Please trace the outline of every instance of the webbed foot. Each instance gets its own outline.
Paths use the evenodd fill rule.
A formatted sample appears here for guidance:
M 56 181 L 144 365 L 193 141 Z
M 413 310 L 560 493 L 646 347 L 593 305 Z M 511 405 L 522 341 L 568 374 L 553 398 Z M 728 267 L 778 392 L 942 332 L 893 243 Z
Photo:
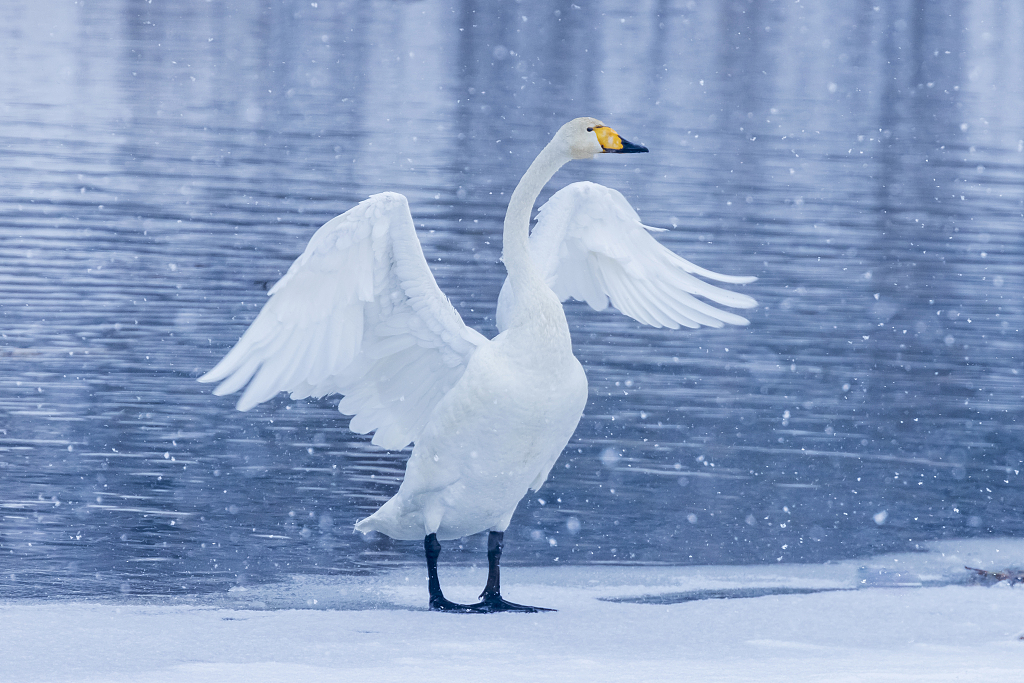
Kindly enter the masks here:
M 442 596 L 438 597 L 432 596 L 429 603 L 429 610 L 433 611 L 457 613 L 478 613 L 482 611 L 477 609 L 477 605 L 468 605 L 456 603 L 448 600 Z
M 483 613 L 508 612 L 523 612 L 527 613 L 548 612 L 554 612 L 554 609 L 522 605 L 510 602 L 503 599 L 499 593 L 485 593 L 481 595 L 482 600 L 476 604 L 468 606 L 476 612 Z

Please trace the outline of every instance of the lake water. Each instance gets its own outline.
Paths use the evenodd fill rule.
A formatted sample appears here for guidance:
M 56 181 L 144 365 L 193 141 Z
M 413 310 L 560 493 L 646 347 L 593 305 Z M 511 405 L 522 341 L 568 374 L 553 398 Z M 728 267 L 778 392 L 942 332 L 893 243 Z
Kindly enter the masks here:
M 663 242 L 702 267 L 761 278 L 741 289 L 759 300 L 748 327 L 692 331 L 653 330 L 617 314 L 566 304 L 575 344 L 592 386 L 587 413 L 545 487 L 521 502 L 506 540 L 509 564 L 602 563 L 682 564 L 818 561 L 914 547 L 926 539 L 1024 533 L 1024 16 L 1024 5 L 996 0 L 908 2 L 595 2 L 201 1 L 187 2 L 7 0 L 0 13 L 0 596 L 192 594 L 300 574 L 367 572 L 421 559 L 422 545 L 356 534 L 351 526 L 395 492 L 406 455 L 383 453 L 350 431 L 333 398 L 293 402 L 282 396 L 244 415 L 195 380 L 229 350 L 318 225 L 372 193 L 393 189 L 408 195 L 431 269 L 468 324 L 491 336 L 495 301 L 502 281 L 500 232 L 507 196 L 530 161 L 562 122 L 579 115 L 596 115 L 652 153 L 575 162 L 562 170 L 540 200 L 570 181 L 590 179 L 622 190 Z M 483 535 L 447 544 L 441 562 L 485 562 Z

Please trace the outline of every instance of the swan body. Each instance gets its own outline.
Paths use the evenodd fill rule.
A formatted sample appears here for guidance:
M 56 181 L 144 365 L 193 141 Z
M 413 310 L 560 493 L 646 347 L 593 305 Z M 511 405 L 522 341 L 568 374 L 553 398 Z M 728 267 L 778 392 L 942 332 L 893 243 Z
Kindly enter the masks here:
M 286 390 L 293 399 L 342 393 L 339 410 L 352 416 L 349 428 L 359 433 L 375 432 L 372 443 L 393 451 L 414 443 L 401 487 L 381 508 L 355 526 L 361 532 L 377 531 L 402 541 L 425 538 L 432 608 L 482 610 L 445 601 L 436 578 L 437 541 L 491 530 L 487 611 L 524 607 L 502 601 L 498 592 L 497 564 L 503 535 L 521 497 L 541 486 L 576 428 L 588 398 L 587 377 L 573 353 L 562 301 L 573 296 L 600 310 L 610 305 L 645 324 L 671 327 L 747 323 L 745 319 L 696 299 L 695 294 L 732 307 L 752 307 L 754 299 L 702 282 L 694 274 L 735 284 L 754 280 L 716 274 L 693 265 L 658 244 L 620 193 L 592 183 L 577 183 L 556 193 L 541 211 L 538 225 L 530 238 L 530 214 L 541 189 L 564 163 L 606 152 L 647 152 L 646 148 L 627 142 L 595 118 L 581 118 L 564 125 L 532 164 L 511 196 L 503 233 L 503 260 L 509 273 L 496 311 L 499 334 L 490 340 L 466 325 L 438 287 L 423 256 L 406 199 L 395 192 L 375 195 L 321 227 L 285 276 L 269 291 L 269 301 L 232 350 L 200 382 L 222 382 L 213 392 L 220 396 L 246 387 L 237 405 L 244 411 Z
M 530 331 L 508 330 L 477 350 L 459 381 L 439 402 L 428 424 L 414 446 L 400 491 L 374 514 L 355 525 L 360 532 L 375 530 L 397 539 L 414 540 L 435 532 L 439 540 L 454 539 L 486 530 L 505 531 L 520 499 L 531 489 L 539 489 L 578 424 L 588 397 L 587 381 L 581 365 L 571 354 L 567 327 L 556 320 Z

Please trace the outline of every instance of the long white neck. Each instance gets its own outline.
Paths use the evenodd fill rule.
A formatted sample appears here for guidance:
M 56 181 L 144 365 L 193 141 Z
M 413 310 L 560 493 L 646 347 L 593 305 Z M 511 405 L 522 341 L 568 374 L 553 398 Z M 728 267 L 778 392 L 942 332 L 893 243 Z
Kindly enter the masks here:
M 536 310 L 542 301 L 551 298 L 549 289 L 531 257 L 529 246 L 529 225 L 533 207 L 542 189 L 562 165 L 572 158 L 564 149 L 564 145 L 557 139 L 547 145 L 529 167 L 512 194 L 504 222 L 503 241 L 503 261 L 507 270 L 514 297 L 514 305 L 511 323 L 513 325 Z

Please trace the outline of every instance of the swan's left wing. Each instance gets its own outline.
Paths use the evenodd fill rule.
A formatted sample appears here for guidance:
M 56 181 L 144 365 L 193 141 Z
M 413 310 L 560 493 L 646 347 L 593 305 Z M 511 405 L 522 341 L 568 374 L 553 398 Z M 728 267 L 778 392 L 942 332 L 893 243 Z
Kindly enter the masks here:
M 285 390 L 294 399 L 338 393 L 345 395 L 338 410 L 353 416 L 349 427 L 359 434 L 376 430 L 372 443 L 390 450 L 400 450 L 414 440 L 424 428 L 434 407 L 461 377 L 471 356 L 486 338 L 466 325 L 436 284 L 423 255 L 405 196 L 391 192 L 375 195 L 320 227 L 286 274 L 269 292 L 270 299 L 232 350 L 200 381 L 221 383 L 213 392 L 220 396 L 246 387 L 236 407 L 245 411 Z
M 716 303 L 737 308 L 750 308 L 757 305 L 753 298 L 705 282 L 694 275 L 732 284 L 743 284 L 755 281 L 755 277 L 729 276 L 703 269 L 678 256 L 655 240 L 651 233 L 661 231 L 643 225 L 635 211 L 618 191 L 590 182 L 578 182 L 557 191 L 540 210 L 539 218 L 530 238 L 531 254 L 547 283 L 561 300 L 572 298 L 586 302 L 596 310 L 603 310 L 610 304 L 626 315 L 642 323 L 658 327 L 720 327 L 726 323 L 744 325 L 750 322 L 741 316 L 725 311 L 697 298 L 702 297 Z M 512 292 L 507 280 L 499 298 L 497 317 L 498 329 L 503 330 L 512 298 Z

